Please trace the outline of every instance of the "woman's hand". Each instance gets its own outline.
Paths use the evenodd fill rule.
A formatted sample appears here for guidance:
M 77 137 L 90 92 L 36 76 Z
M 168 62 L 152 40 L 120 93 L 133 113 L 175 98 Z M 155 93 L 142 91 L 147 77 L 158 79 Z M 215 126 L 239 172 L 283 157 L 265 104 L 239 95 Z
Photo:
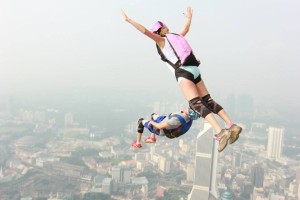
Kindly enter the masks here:
M 123 10 L 121 10 L 121 14 L 122 14 L 124 20 L 128 22 L 129 20 L 129 18 Z
M 186 18 L 191 19 L 192 17 L 193 11 L 191 7 L 187 7 L 187 9 L 185 13 L 182 14 L 184 14 Z

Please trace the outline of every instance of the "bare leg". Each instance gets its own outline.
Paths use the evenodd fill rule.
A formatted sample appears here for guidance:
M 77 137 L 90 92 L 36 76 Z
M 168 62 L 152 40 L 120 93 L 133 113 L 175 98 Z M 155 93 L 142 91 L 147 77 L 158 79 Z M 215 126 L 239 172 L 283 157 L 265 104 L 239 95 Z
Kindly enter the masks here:
M 199 93 L 201 98 L 209 94 L 208 90 L 207 89 L 203 80 L 202 80 L 196 85 L 197 87 L 198 93 Z M 229 127 L 231 123 L 231 121 L 228 115 L 223 108 L 222 110 L 217 113 L 221 119 L 225 122 L 227 128 L 228 127 Z
M 141 139 L 142 135 L 142 133 L 137 132 L 137 137 L 136 144 L 140 144 Z
M 155 138 L 155 134 L 153 133 L 151 133 L 150 137 Z
M 217 113 L 219 114 L 218 115 L 222 118 L 225 123 L 227 128 L 229 128 L 232 123 L 232 122 L 229 117 L 227 113 L 226 113 L 224 109 L 223 109 Z
M 199 93 L 199 91 L 194 83 L 189 80 L 185 79 L 182 79 L 180 83 L 180 88 L 184 95 L 187 100 L 189 101 L 194 98 L 199 97 L 200 97 L 200 94 L 205 93 L 205 92 L 206 89 L 207 94 L 208 94 L 206 87 L 205 87 L 201 89 L 205 89 L 205 90 L 201 91 L 203 93 Z M 213 126 L 217 133 L 219 133 L 222 129 L 215 118 L 214 117 L 212 112 L 205 117 L 205 119 Z

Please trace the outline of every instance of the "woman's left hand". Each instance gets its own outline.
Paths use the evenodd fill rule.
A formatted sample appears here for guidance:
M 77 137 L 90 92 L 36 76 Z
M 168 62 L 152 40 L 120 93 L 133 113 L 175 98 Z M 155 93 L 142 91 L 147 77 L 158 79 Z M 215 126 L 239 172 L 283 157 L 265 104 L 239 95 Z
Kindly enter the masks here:
M 192 17 L 193 11 L 191 7 L 187 7 L 187 9 L 185 13 L 182 13 L 186 16 L 184 17 L 191 19 Z

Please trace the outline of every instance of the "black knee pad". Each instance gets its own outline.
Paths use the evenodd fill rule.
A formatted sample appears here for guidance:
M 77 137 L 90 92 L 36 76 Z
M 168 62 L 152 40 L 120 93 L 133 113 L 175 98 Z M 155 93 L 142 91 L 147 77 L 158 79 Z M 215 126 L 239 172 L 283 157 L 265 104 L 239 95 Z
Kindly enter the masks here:
M 205 106 L 205 105 L 202 101 L 200 97 L 196 97 L 196 98 L 190 100 L 189 103 L 190 108 L 196 112 L 197 113 L 204 118 L 209 114 L 212 112 Z
M 143 133 L 144 129 L 144 126 L 142 122 L 143 120 L 143 118 L 140 118 L 138 121 L 138 125 L 137 132 L 139 133 Z
M 210 111 L 216 114 L 224 108 L 221 106 L 211 98 L 210 94 L 207 95 L 202 98 L 203 102 L 207 107 Z

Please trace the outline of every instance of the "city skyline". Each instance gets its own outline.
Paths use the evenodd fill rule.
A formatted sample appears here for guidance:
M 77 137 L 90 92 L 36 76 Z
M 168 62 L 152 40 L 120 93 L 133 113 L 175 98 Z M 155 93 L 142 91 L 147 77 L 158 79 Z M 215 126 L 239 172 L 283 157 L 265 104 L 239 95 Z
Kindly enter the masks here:
M 19 103 L 9 106 L 1 106 L 0 113 L 0 160 L 1 164 L 0 181 L 7 183 L 1 187 L 3 191 L 9 191 L 7 184 L 16 182 L 10 179 L 22 172 L 27 174 L 27 167 L 31 166 L 36 171 L 45 173 L 38 179 L 40 173 L 18 180 L 23 182 L 32 181 L 35 185 L 40 179 L 46 183 L 50 182 L 47 174 L 52 174 L 50 183 L 53 192 L 58 190 L 52 184 L 59 180 L 59 176 L 74 180 L 72 187 L 76 188 L 80 183 L 82 191 L 97 192 L 101 191 L 105 194 L 117 198 L 123 197 L 127 193 L 122 193 L 124 188 L 131 187 L 131 191 L 128 195 L 138 194 L 150 197 L 177 194 L 171 188 L 175 186 L 183 190 L 179 194 L 187 198 L 193 187 L 192 172 L 193 168 L 190 164 L 195 161 L 195 156 L 205 159 L 209 157 L 207 153 L 195 153 L 197 144 L 195 138 L 200 131 L 205 129 L 204 120 L 197 120 L 189 133 L 175 141 L 159 137 L 158 142 L 155 146 L 144 145 L 139 151 L 128 151 L 131 142 L 136 128 L 136 122 L 131 120 L 126 127 L 121 124 L 117 135 L 113 135 L 112 129 L 103 130 L 102 124 L 86 124 L 86 119 L 77 119 L 77 111 L 68 109 L 58 112 L 51 110 L 40 111 L 41 105 L 37 104 L 29 109 L 22 108 L 27 104 L 23 102 L 21 107 Z M 241 122 L 244 130 L 239 140 L 233 145 L 229 145 L 223 153 L 218 153 L 217 178 L 216 182 L 220 197 L 225 198 L 238 196 L 246 200 L 251 195 L 262 199 L 265 193 L 275 198 L 282 198 L 282 191 L 289 192 L 291 197 L 297 195 L 299 179 L 299 157 L 296 152 L 297 148 L 299 153 L 299 140 L 290 134 L 284 134 L 282 147 L 283 151 L 280 159 L 268 160 L 268 130 L 269 124 L 258 121 L 253 122 L 251 117 L 245 116 L 243 112 L 237 119 Z M 149 104 L 150 111 L 161 112 L 167 112 L 181 106 L 180 102 L 176 103 L 155 101 Z M 28 194 L 25 187 L 19 184 L 21 192 L 14 195 Z M 274 131 L 283 127 L 272 122 Z M 194 188 L 206 191 L 208 189 L 200 185 Z M 13 103 L 15 98 L 8 98 L 7 104 Z M 204 183 L 205 176 L 200 175 L 202 177 L 199 183 Z M 263 193 L 261 188 L 255 189 L 254 186 L 260 187 L 263 181 Z M 207 139 L 211 138 L 213 134 L 210 130 Z M 294 154 L 288 153 L 290 149 L 294 149 Z M 39 191 L 43 185 L 35 186 Z M 77 193 L 79 189 L 73 189 L 73 194 Z M 200 139 L 200 143 L 206 144 L 205 140 Z M 86 103 L 76 104 L 78 108 Z M 257 163 L 262 167 L 256 169 Z M 114 174 L 116 168 L 119 175 Z M 13 112 L 8 116 L 8 110 Z M 255 115 L 255 113 L 248 113 L 248 115 Z M 115 161 L 110 164 L 111 158 Z M 194 172 L 196 178 L 199 174 Z M 248 119 L 243 121 L 238 118 Z M 235 105 L 239 108 L 239 102 Z M 284 130 L 290 130 L 287 126 Z M 273 191 L 280 193 L 275 195 Z M 109 114 L 104 116 L 110 118 Z M 159 180 L 154 178 L 160 176 Z M 8 195 L 6 192 L 0 194 Z M 85 152 L 84 148 L 89 148 Z M 111 177 L 106 175 L 111 173 Z M 98 179 L 95 183 L 94 178 Z M 157 173 L 154 177 L 153 173 Z

